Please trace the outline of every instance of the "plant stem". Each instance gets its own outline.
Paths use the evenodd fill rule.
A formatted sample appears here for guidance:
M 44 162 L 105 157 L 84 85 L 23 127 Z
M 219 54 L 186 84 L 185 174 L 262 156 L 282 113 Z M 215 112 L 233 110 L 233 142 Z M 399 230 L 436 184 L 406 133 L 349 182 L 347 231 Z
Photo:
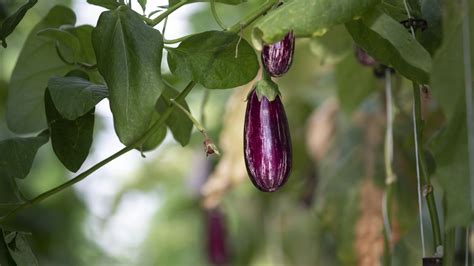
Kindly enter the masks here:
M 0 224 L 18 212 L 42 201 L 64 190 L 81 181 L 103 166 L 124 154 L 140 146 L 147 141 L 148 138 L 160 127 L 161 127 L 174 110 L 175 105 L 171 105 L 165 111 L 150 129 L 139 139 L 130 145 L 124 148 L 98 163 L 87 170 L 68 181 L 41 194 L 32 199 L 27 202 L 20 204 L 5 215 L 0 218 Z M 250 16 L 243 20 L 244 21 L 229 28 L 229 31 L 236 33 L 241 29 L 249 25 L 259 17 L 270 9 L 274 5 L 268 6 L 268 3 L 264 5 Z M 175 101 L 179 101 L 185 99 L 185 98 L 196 84 L 193 80 L 186 87 L 175 99 Z M 181 2 L 174 6 L 176 11 L 178 5 L 183 5 L 187 2 Z M 270 0 L 271 3 L 275 3 L 279 0 Z M 167 13 L 169 14 L 173 12 L 172 11 Z M 164 19 L 167 16 L 163 16 Z
M 231 27 L 227 28 L 227 31 L 237 33 L 242 29 L 253 23 L 256 20 L 263 14 L 269 11 L 274 5 L 278 3 L 279 0 L 266 0 L 268 1 L 263 4 L 262 4 L 261 8 L 252 13 L 243 20 L 236 24 Z
M 423 194 L 426 200 L 430 216 L 431 223 L 434 242 L 434 248 L 436 252 L 437 246 L 442 246 L 441 232 L 437 208 L 436 203 L 434 197 L 433 187 L 431 184 L 429 173 L 428 174 L 426 163 L 424 151 L 423 138 L 423 130 L 424 126 L 421 111 L 421 103 L 420 88 L 419 84 L 413 82 L 414 103 L 414 107 L 416 128 L 416 136 L 418 143 L 419 148 L 418 149 L 419 164 L 421 177 L 424 183 L 423 188 Z
M 170 7 L 165 11 L 159 15 L 159 16 L 154 19 L 150 20 L 152 21 L 147 21 L 148 24 L 152 26 L 156 26 L 158 24 L 164 19 L 166 18 L 172 13 L 184 5 L 187 4 L 187 1 L 180 1 L 180 2 Z
M 181 105 L 175 100 L 174 99 L 170 99 L 171 104 L 177 107 L 191 120 L 196 128 L 206 137 L 207 137 L 207 135 L 205 129 L 197 119 L 195 119 L 189 111 Z
M 210 3 L 211 7 L 211 11 L 214 18 L 217 23 L 221 28 L 222 30 L 226 30 L 226 28 L 224 24 L 218 15 L 215 5 L 215 0 L 211 0 Z

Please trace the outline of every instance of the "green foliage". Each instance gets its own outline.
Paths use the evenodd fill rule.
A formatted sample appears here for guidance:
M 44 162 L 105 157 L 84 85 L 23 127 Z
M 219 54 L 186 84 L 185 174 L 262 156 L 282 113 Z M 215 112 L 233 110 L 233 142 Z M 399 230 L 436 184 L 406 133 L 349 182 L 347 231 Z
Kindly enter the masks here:
M 74 76 L 67 76 L 63 77 L 53 76 L 48 83 L 48 88 L 51 95 L 51 98 L 58 112 L 66 119 L 73 120 L 89 112 L 98 103 L 103 99 L 107 97 L 108 93 L 106 86 L 102 85 L 94 84 L 82 77 Z
M 90 4 L 96 5 L 109 9 L 113 10 L 120 6 L 120 4 L 115 0 L 88 0 L 86 1 Z
M 317 55 L 322 58 L 323 62 L 336 63 L 345 58 L 346 56 L 354 54 L 353 49 L 353 41 L 351 37 L 348 33 L 344 26 L 339 25 L 334 27 L 325 34 L 321 36 L 317 36 L 312 38 L 311 45 L 311 51 Z
M 233 88 L 247 83 L 253 79 L 256 75 L 259 67 L 257 58 L 254 49 L 243 39 L 239 35 L 229 32 L 210 31 L 198 34 L 189 37 L 185 40 L 176 48 L 168 48 L 168 62 L 170 69 L 174 74 L 183 79 L 193 80 L 201 84 L 208 89 L 220 89 Z
M 48 124 L 51 134 L 51 140 L 54 152 L 66 168 L 75 173 L 81 166 L 87 157 L 92 144 L 94 123 L 94 106 L 81 116 L 80 116 L 72 120 L 65 119 L 56 108 L 51 98 L 50 91 L 46 89 L 45 98 L 45 107 Z
M 100 16 L 97 26 L 93 32 L 93 43 L 97 58 L 98 68 L 105 80 L 109 89 L 109 97 L 111 109 L 114 116 L 114 124 L 116 132 L 121 142 L 126 145 L 130 145 L 141 137 L 149 127 L 154 111 L 155 102 L 165 87 L 161 77 L 161 65 L 163 42 L 160 32 L 144 24 L 140 17 L 134 12 L 124 6 L 112 11 L 105 12 Z
M 29 133 L 38 131 L 46 127 L 46 122 L 43 104 L 44 91 L 47 85 L 48 79 L 54 75 L 63 75 L 74 68 L 65 64 L 58 58 L 55 48 L 54 41 L 37 36 L 38 31 L 48 28 L 57 28 L 62 25 L 66 24 L 73 25 L 75 22 L 75 16 L 71 9 L 61 6 L 56 6 L 36 25 L 29 35 L 20 54 L 12 74 L 10 82 L 7 105 L 7 121 L 9 129 L 17 133 Z
M 447 208 L 449 212 L 445 222 L 448 229 L 457 226 L 468 226 L 472 221 L 472 216 L 470 202 L 469 180 L 466 119 L 465 102 L 463 51 L 462 18 L 455 15 L 461 13 L 461 7 L 455 3 L 446 4 L 444 19 L 444 29 L 445 37 L 442 45 L 434 58 L 431 80 L 433 94 L 443 109 L 447 121 L 444 129 L 435 139 L 432 144 L 437 167 L 436 176 L 444 190 Z M 470 20 L 471 40 L 474 32 L 474 21 Z M 471 4 L 470 15 L 474 17 L 474 6 Z M 474 57 L 470 57 L 472 63 Z
M 39 264 L 31 249 L 29 245 L 26 237 L 27 233 L 17 232 L 8 232 L 3 230 L 3 237 L 7 248 L 11 257 L 15 262 L 16 265 L 30 265 L 35 266 Z
M 209 2 L 212 0 L 169 0 L 169 5 L 172 6 L 173 6 L 179 3 L 180 2 L 192 3 L 201 2 Z M 236 5 L 247 2 L 247 0 L 215 0 L 215 2 L 227 4 L 232 5 Z
M 2 45 L 5 49 L 7 47 L 6 38 L 13 32 L 16 27 L 21 21 L 26 14 L 28 10 L 32 8 L 37 2 L 37 0 L 28 0 L 25 4 L 18 9 L 15 13 L 5 19 L 0 26 L 0 41 L 2 41 Z
M 357 108 L 367 97 L 369 95 L 376 90 L 377 86 L 372 67 L 365 67 L 359 64 L 354 55 L 352 53 L 346 56 L 345 56 L 343 60 L 337 64 L 335 68 L 336 74 L 337 95 L 340 103 L 343 110 L 349 113 L 357 109 Z
M 378 4 L 381 0 L 361 0 L 357 1 L 349 0 L 341 0 L 337 1 L 329 0 L 315 1 L 297 0 L 287 2 L 277 9 L 268 14 L 257 23 L 254 29 L 253 36 L 258 40 L 262 40 L 266 43 L 273 43 L 283 38 L 291 30 L 295 33 L 297 37 L 312 37 L 322 35 L 328 31 L 332 27 L 349 21 L 360 16 L 367 10 Z
M 66 31 L 60 29 L 52 28 L 48 28 L 38 32 L 37 35 L 43 37 L 49 38 L 53 40 L 57 40 L 57 44 L 58 48 L 61 53 L 65 58 L 69 59 L 69 62 L 74 62 L 74 63 L 78 62 L 79 57 L 80 45 L 79 40 L 72 34 Z M 62 52 L 63 48 L 61 47 L 67 47 L 67 56 Z
M 49 134 L 47 130 L 35 137 L 21 138 L 19 137 L 0 141 L 0 177 L 10 179 L 19 178 L 21 179 L 27 177 L 38 149 L 49 141 Z
M 186 114 L 177 108 L 175 109 L 168 119 L 166 120 L 166 124 L 172 133 L 175 140 L 179 142 L 183 147 L 189 143 L 193 126 L 192 121 L 188 118 Z M 170 99 L 176 98 L 179 92 L 167 85 L 162 94 L 156 103 L 155 109 L 159 114 L 163 113 L 166 109 L 170 107 L 171 105 Z M 187 110 L 190 111 L 189 107 L 186 101 L 184 99 L 177 102 Z
M 423 84 L 427 83 L 432 64 L 430 55 L 409 33 L 403 26 L 388 15 L 376 11 L 365 14 L 363 18 L 346 24 L 347 29 L 352 36 L 355 42 L 380 63 L 393 67 L 398 72 L 409 79 Z

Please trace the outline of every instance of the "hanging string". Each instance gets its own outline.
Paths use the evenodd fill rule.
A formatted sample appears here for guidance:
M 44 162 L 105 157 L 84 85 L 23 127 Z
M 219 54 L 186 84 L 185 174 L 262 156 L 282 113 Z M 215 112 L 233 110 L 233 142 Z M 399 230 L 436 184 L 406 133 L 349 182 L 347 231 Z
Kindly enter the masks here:
M 462 27 L 463 31 L 463 50 L 465 93 L 466 115 L 466 120 L 468 131 L 468 154 L 470 185 L 470 193 L 471 211 L 474 212 L 474 141 L 474 117 L 472 93 L 473 87 L 471 57 L 470 30 L 469 23 L 470 25 L 469 16 L 469 4 L 467 0 L 462 0 L 463 20 Z M 470 241 L 469 240 L 469 234 L 470 228 L 467 228 L 466 237 L 466 265 L 468 265 L 468 254 Z
M 424 237 L 423 221 L 422 202 L 422 193 L 420 173 L 420 169 L 419 148 L 418 144 L 417 125 L 415 111 L 416 107 L 413 101 L 413 109 L 412 113 L 414 129 L 415 151 L 416 170 L 417 182 L 418 202 L 420 222 L 420 236 L 421 240 L 422 252 L 423 258 L 426 255 Z M 406 0 L 403 0 L 405 8 L 407 13 L 408 19 L 412 19 L 412 17 Z M 410 23 L 410 30 L 412 35 L 416 40 L 415 32 L 413 27 Z

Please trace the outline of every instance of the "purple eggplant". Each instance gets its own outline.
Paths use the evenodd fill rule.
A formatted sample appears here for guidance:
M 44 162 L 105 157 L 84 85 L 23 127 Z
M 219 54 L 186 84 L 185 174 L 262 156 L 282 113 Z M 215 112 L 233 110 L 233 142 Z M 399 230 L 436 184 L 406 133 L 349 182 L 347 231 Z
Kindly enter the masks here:
M 244 154 L 247 171 L 252 182 L 260 190 L 266 192 L 273 192 L 279 189 L 287 180 L 291 169 L 292 161 L 292 154 L 291 141 L 287 118 L 279 96 L 277 95 L 273 101 L 269 101 L 265 96 L 258 97 L 255 89 L 249 94 L 245 118 L 244 131 Z
M 281 76 L 287 72 L 291 66 L 293 60 L 293 56 L 295 44 L 295 37 L 293 32 L 289 32 L 281 41 L 271 44 L 264 45 L 261 55 L 262 63 L 267 72 L 273 77 L 277 77 Z
M 358 46 L 355 46 L 355 53 L 357 60 L 361 65 L 368 66 L 373 66 L 377 64 L 376 60 L 368 54 L 367 53 L 365 50 Z
M 223 213 L 218 208 L 207 210 L 207 249 L 208 259 L 211 264 L 216 265 L 224 265 L 228 264 L 229 258 L 227 247 L 227 233 L 225 225 L 225 221 Z

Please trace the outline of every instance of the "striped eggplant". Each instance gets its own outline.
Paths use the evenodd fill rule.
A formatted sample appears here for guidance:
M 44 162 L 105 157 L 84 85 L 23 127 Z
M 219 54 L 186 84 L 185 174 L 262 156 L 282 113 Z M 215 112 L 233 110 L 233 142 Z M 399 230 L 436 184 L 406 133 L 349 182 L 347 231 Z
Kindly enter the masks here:
M 293 60 L 293 56 L 295 43 L 295 36 L 291 30 L 281 41 L 271 44 L 264 45 L 262 50 L 261 57 L 262 63 L 267 72 L 273 77 L 277 77 L 281 76 L 287 72 L 291 66 Z
M 219 266 L 220 265 L 227 265 L 229 261 L 229 256 L 227 246 L 227 232 L 225 224 L 225 219 L 224 215 L 219 208 L 213 208 L 215 209 L 208 210 L 206 214 L 207 218 L 206 224 L 207 228 L 207 249 L 208 261 L 213 265 Z
M 287 180 L 291 169 L 292 161 L 292 154 L 291 141 L 287 118 L 279 96 L 277 95 L 273 101 L 269 101 L 265 95 L 259 97 L 256 90 L 253 90 L 248 97 L 244 128 L 244 152 L 246 168 L 252 183 L 260 190 L 266 192 L 273 192 L 279 189 Z
M 365 50 L 358 46 L 355 46 L 355 55 L 359 63 L 364 66 L 373 66 L 377 64 L 376 60 L 368 54 Z

